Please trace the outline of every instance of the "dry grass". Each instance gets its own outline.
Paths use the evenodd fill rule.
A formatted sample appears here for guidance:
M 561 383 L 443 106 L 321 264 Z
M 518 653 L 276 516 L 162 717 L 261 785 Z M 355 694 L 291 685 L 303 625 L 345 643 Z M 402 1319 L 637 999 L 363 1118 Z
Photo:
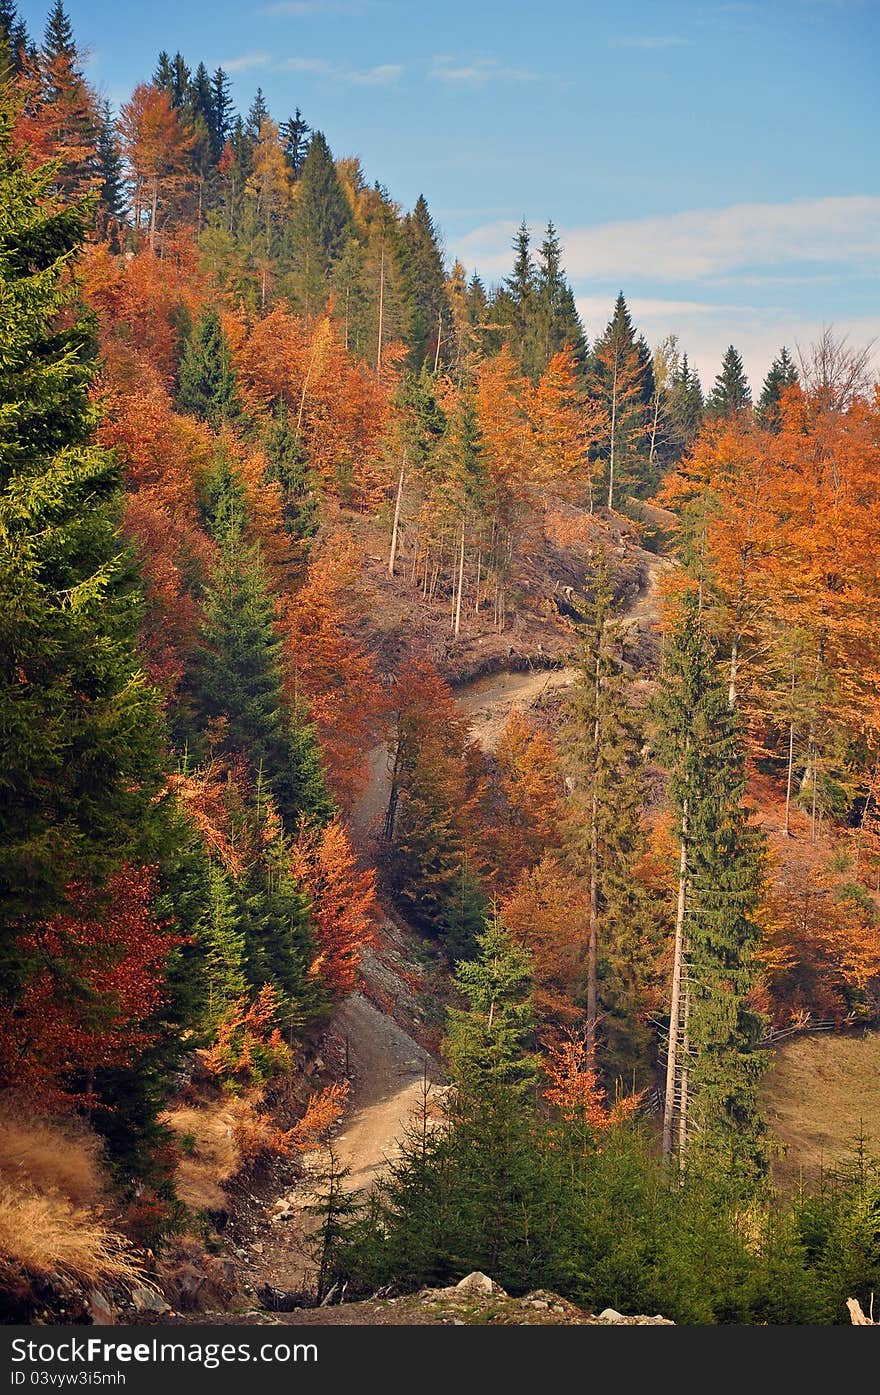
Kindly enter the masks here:
M 270 1118 L 259 1113 L 260 1093 L 203 1102 L 196 1106 L 183 1105 L 167 1110 L 161 1117 L 177 1136 L 182 1149 L 176 1177 L 176 1189 L 181 1201 L 194 1209 L 218 1210 L 226 1206 L 228 1199 L 223 1189 L 245 1163 L 271 1147 L 275 1128 Z
M 104 1182 L 100 1161 L 101 1150 L 98 1137 L 73 1123 L 60 1124 L 37 1118 L 26 1119 L 19 1115 L 0 1117 L 0 1181 L 14 1187 L 24 1186 L 39 1192 L 58 1192 L 80 1207 L 97 1204 L 104 1196 Z
M 880 1032 L 853 1034 L 804 1036 L 777 1048 L 764 1087 L 764 1101 L 771 1127 L 786 1152 L 773 1166 L 776 1179 L 786 1187 L 797 1181 L 800 1172 L 810 1177 L 847 1155 L 861 1131 L 870 1150 L 880 1157 Z
M 44 1193 L 0 1183 L 0 1274 L 4 1260 L 8 1266 L 19 1266 L 32 1275 L 48 1276 L 62 1274 L 91 1284 L 104 1280 L 144 1283 L 143 1271 L 133 1260 L 126 1241 L 96 1215 L 57 1193 Z
M 128 1242 L 112 1228 L 100 1212 L 105 1193 L 99 1140 L 83 1126 L 10 1112 L 0 1116 L 0 1278 L 24 1271 L 31 1276 L 62 1275 L 92 1284 L 102 1281 L 143 1282 L 142 1271 L 132 1258 Z

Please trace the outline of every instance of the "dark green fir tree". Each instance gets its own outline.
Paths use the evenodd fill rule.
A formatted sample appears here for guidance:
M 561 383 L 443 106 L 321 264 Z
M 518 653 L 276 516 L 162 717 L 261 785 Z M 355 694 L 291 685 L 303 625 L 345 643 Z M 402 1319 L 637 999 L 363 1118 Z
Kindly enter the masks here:
M 764 382 L 757 407 L 759 419 L 763 426 L 773 429 L 778 426 L 781 397 L 784 391 L 799 381 L 796 365 L 787 348 L 784 345 L 779 354 L 773 361 Z
M 741 356 L 734 346 L 730 345 L 725 353 L 720 371 L 716 378 L 715 384 L 706 404 L 707 415 L 717 418 L 732 416 L 751 407 L 752 399 L 751 390 L 747 380 Z
M 186 338 L 178 372 L 177 403 L 180 410 L 197 416 L 216 428 L 237 418 L 242 411 L 229 349 L 217 311 L 212 305 L 204 311 Z

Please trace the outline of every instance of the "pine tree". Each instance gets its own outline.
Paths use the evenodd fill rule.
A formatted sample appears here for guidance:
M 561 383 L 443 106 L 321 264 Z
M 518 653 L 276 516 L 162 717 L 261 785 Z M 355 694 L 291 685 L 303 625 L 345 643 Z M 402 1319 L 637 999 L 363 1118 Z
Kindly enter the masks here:
M 230 80 L 222 68 L 218 66 L 211 78 L 211 89 L 213 120 L 213 132 L 215 140 L 215 161 L 219 159 L 232 128 L 232 120 L 233 103 L 230 93 Z
M 329 279 L 332 268 L 341 255 L 352 228 L 351 213 L 326 140 L 321 132 L 314 131 L 299 179 L 299 190 L 292 221 L 293 253 L 293 286 L 300 309 L 307 315 L 317 314 L 323 309 L 329 288 Z
M 0 110 L 0 273 L 7 307 L 0 321 L 0 728 L 3 734 L 0 876 L 4 923 L 43 919 L 64 904 L 66 891 L 79 877 L 99 881 L 127 855 L 136 857 L 150 835 L 152 799 L 161 777 L 161 729 L 156 696 L 145 682 L 134 650 L 140 600 L 135 573 L 118 531 L 122 504 L 121 475 L 115 458 L 92 443 L 98 415 L 89 395 L 95 371 L 94 348 L 69 271 L 84 238 L 83 214 L 75 205 L 59 209 L 51 203 L 52 168 L 28 172 L 11 149 L 11 113 Z
M 648 940 L 646 907 L 640 902 L 634 868 L 643 846 L 640 818 L 644 795 L 637 733 L 631 709 L 624 663 L 624 632 L 614 617 L 613 591 L 606 552 L 601 550 L 593 568 L 590 600 L 582 606 L 578 630 L 581 643 L 578 684 L 574 705 L 575 729 L 569 752 L 572 771 L 574 812 L 567 835 L 569 859 L 588 889 L 586 937 L 586 1048 L 594 1061 L 600 1015 L 617 1040 L 610 1043 L 617 1067 L 633 1064 L 620 1059 L 621 1037 L 626 1035 L 625 1012 L 637 995 L 637 981 Z
M 263 447 L 270 465 L 266 479 L 280 483 L 283 493 L 283 517 L 286 530 L 297 545 L 293 559 L 300 567 L 308 557 L 310 540 L 316 536 L 319 524 L 319 502 L 317 484 L 309 468 L 301 439 L 291 426 L 286 407 L 282 404 L 276 409 L 276 419 L 266 430 L 263 437 Z
M 497 1101 L 500 1092 L 524 1096 L 535 1086 L 538 1059 L 530 1050 L 534 1027 L 530 957 L 527 951 L 514 944 L 498 916 L 488 919 L 477 937 L 477 956 L 456 965 L 455 984 L 467 1002 L 467 1008 L 449 1010 L 449 1031 L 445 1049 L 456 1087 L 470 1101 Z
M 784 345 L 779 354 L 773 361 L 764 382 L 757 408 L 758 415 L 762 425 L 771 429 L 778 427 L 781 398 L 784 391 L 798 382 L 797 368 L 786 347 Z
M 0 86 L 22 72 L 29 43 L 25 21 L 19 17 L 13 0 L 0 0 Z
M 680 450 L 686 450 L 697 435 L 702 419 L 704 410 L 703 392 L 696 370 L 691 370 L 686 352 L 684 353 L 673 379 L 668 396 L 668 408 L 671 427 Z
M 667 649 L 658 702 L 662 749 L 670 772 L 670 790 L 681 829 L 680 881 L 674 962 L 663 1151 L 668 1155 L 677 1148 L 680 1164 L 714 1167 L 745 1182 L 756 1177 L 765 1165 L 764 1126 L 758 1103 L 758 1083 L 766 1062 L 758 1047 L 763 1023 L 751 1000 L 756 981 L 755 951 L 758 937 L 755 915 L 761 884 L 762 843 L 741 804 L 745 785 L 744 759 L 737 719 L 704 627 L 699 591 L 692 590 L 685 597 L 682 616 Z
M 637 339 L 622 291 L 616 301 L 612 317 L 603 335 L 594 343 L 591 358 L 590 375 L 594 391 L 604 410 L 607 426 L 601 454 L 607 462 L 607 507 L 612 510 L 627 486 L 631 488 L 638 471 L 638 460 L 645 444 L 646 405 L 650 400 L 652 385 L 648 370 L 649 352 L 643 341 Z
M 241 407 L 229 349 L 217 311 L 210 305 L 202 314 L 186 338 L 178 372 L 177 403 L 181 411 L 192 413 L 216 428 L 240 416 Z
M 100 123 L 97 144 L 97 156 L 101 182 L 99 195 L 104 227 L 108 229 L 119 226 L 125 221 L 127 210 L 121 156 L 109 103 L 105 100 L 100 107 Z
M 523 221 L 514 237 L 513 249 L 515 254 L 512 272 L 504 281 L 501 289 L 495 295 L 492 303 L 493 317 L 503 328 L 503 338 L 524 374 L 535 380 L 541 372 L 541 346 L 539 340 L 537 274 L 531 252 L 531 239 L 527 224 Z
M 536 309 L 538 344 L 540 352 L 540 368 L 543 372 L 555 354 L 566 348 L 573 350 L 580 369 L 586 368 L 588 352 L 583 329 L 576 307 L 572 290 L 566 279 L 561 260 L 561 246 L 552 220 L 547 226 L 545 237 L 540 249 L 536 277 Z
M 403 221 L 402 242 L 405 286 L 410 312 L 408 335 L 410 364 L 416 372 L 424 366 L 435 368 L 447 359 L 452 325 L 452 317 L 447 295 L 442 256 L 436 231 L 424 196 L 420 195 L 412 211 Z
M 300 814 L 319 823 L 327 820 L 332 812 L 314 731 L 299 711 L 291 711 L 284 702 L 281 666 L 282 641 L 276 629 L 276 615 L 266 568 L 259 545 L 246 540 L 243 492 L 224 460 L 216 482 L 211 530 L 219 548 L 219 562 L 205 594 L 201 654 L 196 675 L 196 696 L 205 722 L 219 723 L 222 750 L 244 758 L 253 773 L 260 770 L 287 826 L 292 828 Z
M 715 417 L 727 417 L 750 408 L 752 401 L 751 391 L 745 374 L 742 358 L 734 346 L 730 345 L 725 353 L 720 371 L 716 378 L 715 384 L 706 404 L 706 414 Z
M 42 90 L 42 107 L 39 119 L 46 132 L 53 156 L 61 164 L 55 181 L 67 197 L 78 198 L 98 187 L 100 179 L 96 149 L 100 125 L 95 98 L 83 75 L 80 57 L 70 21 L 64 9 L 63 0 L 56 0 L 47 20 L 39 67 Z
M 207 900 L 195 931 L 200 948 L 199 965 L 203 1002 L 203 1024 L 210 1033 L 232 1006 L 246 995 L 248 988 L 246 972 L 246 943 L 241 916 L 233 886 L 223 868 L 212 860 L 208 868 Z
M 294 114 L 287 122 L 281 123 L 280 130 L 283 142 L 283 152 L 294 180 L 299 178 L 308 152 L 311 129 L 303 117 L 301 110 L 297 107 Z

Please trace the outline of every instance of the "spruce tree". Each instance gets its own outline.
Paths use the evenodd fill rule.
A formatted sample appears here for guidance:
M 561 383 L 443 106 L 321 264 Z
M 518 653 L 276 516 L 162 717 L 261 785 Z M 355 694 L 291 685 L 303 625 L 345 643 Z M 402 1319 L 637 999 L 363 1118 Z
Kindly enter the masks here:
M 279 129 L 283 142 L 283 153 L 294 179 L 299 179 L 308 151 L 311 128 L 305 120 L 299 107 L 297 107 L 293 116 L 281 124 Z
M 566 279 L 561 260 L 561 246 L 552 220 L 548 224 L 544 240 L 540 248 L 536 277 L 536 312 L 538 345 L 540 353 L 540 370 L 544 371 L 553 355 L 564 348 L 573 348 L 578 363 L 582 369 L 586 367 L 588 352 L 583 329 L 576 307 L 572 290 Z
M 199 966 L 203 1003 L 201 1016 L 204 1028 L 210 1034 L 233 1004 L 245 996 L 248 990 L 246 940 L 235 890 L 223 868 L 213 861 L 209 863 L 206 902 L 196 930 L 200 951 Z
M 402 228 L 402 243 L 405 289 L 410 315 L 408 334 L 410 364 L 416 372 L 426 365 L 432 367 L 447 359 L 451 335 L 452 317 L 447 295 L 442 256 L 436 231 L 424 196 L 420 195 L 411 214 L 405 217 Z
M 281 640 L 276 628 L 276 614 L 266 567 L 259 544 L 247 540 L 243 492 L 224 459 L 218 472 L 210 527 L 219 549 L 219 559 L 204 596 L 201 652 L 194 677 L 196 699 L 204 722 L 219 722 L 221 750 L 243 757 L 253 773 L 261 770 L 287 827 L 293 828 L 300 815 L 321 823 L 331 817 L 332 803 L 325 784 L 316 736 L 301 710 L 285 701 L 281 668 Z
M 593 345 L 590 362 L 591 387 L 604 409 L 607 425 L 599 450 L 607 469 L 607 507 L 612 510 L 643 472 L 639 462 L 645 455 L 647 406 L 652 392 L 648 347 L 637 337 L 624 296 L 619 292 L 612 316 L 603 334 Z
M 666 1152 L 677 1145 L 681 1163 L 717 1169 L 742 1181 L 752 1180 L 765 1166 L 764 1124 L 759 1109 L 758 1084 L 767 1059 L 758 1048 L 764 1025 L 751 1000 L 758 976 L 755 955 L 758 939 L 755 917 L 762 877 L 762 842 L 742 805 L 745 783 L 744 755 L 737 716 L 731 706 L 714 650 L 705 632 L 699 591 L 691 590 L 684 599 L 681 619 L 668 644 L 657 705 L 662 750 L 670 773 L 670 791 L 681 829 L 681 869 L 675 974 L 670 1042 L 672 1065 L 667 1092 Z
M 751 391 L 745 373 L 741 356 L 734 346 L 730 345 L 725 353 L 720 371 L 716 378 L 715 384 L 706 404 L 707 414 L 714 417 L 727 417 L 750 408 L 752 401 Z
M 216 160 L 218 159 L 231 132 L 233 104 L 230 92 L 229 78 L 222 68 L 218 66 L 211 78 L 211 87 L 213 122 L 213 127 L 217 148 Z
M 644 799 L 640 749 L 624 656 L 625 631 L 616 616 L 607 553 L 600 550 L 592 575 L 590 599 L 582 605 L 578 629 L 580 641 L 579 673 L 574 702 L 574 728 L 567 748 L 573 784 L 572 809 L 565 842 L 573 868 L 588 888 L 586 927 L 586 1048 L 592 1059 L 596 1049 L 598 1023 L 602 1022 L 602 1063 L 611 1075 L 645 1063 L 645 1041 L 637 1042 L 637 1023 L 626 1019 L 637 1012 L 639 992 L 651 952 L 650 917 L 633 870 L 643 849 L 641 811 Z
M 529 952 L 514 944 L 497 914 L 486 921 L 477 938 L 477 957 L 458 963 L 454 982 L 467 1003 L 466 1009 L 450 1009 L 448 1035 L 445 1048 L 455 1086 L 468 1103 L 497 1104 L 503 1095 L 525 1096 L 534 1088 L 539 1060 L 531 1051 L 534 1027 L 531 968 Z
M 542 349 L 539 341 L 537 272 L 532 258 L 530 232 L 524 220 L 515 234 L 513 246 L 515 255 L 513 269 L 493 299 L 493 318 L 502 325 L 504 338 L 524 374 L 536 381 L 542 370 Z
M 343 251 L 345 244 L 353 229 L 351 211 L 339 180 L 330 150 L 322 132 L 313 132 L 299 180 L 299 190 L 292 221 L 293 257 L 293 288 L 300 308 L 306 315 L 319 313 L 323 308 L 328 293 L 331 270 Z
M 192 413 L 216 428 L 240 416 L 241 407 L 229 349 L 217 310 L 210 305 L 202 314 L 186 338 L 178 372 L 177 403 L 181 411 Z
M 671 427 L 680 449 L 685 451 L 694 439 L 702 421 L 704 410 L 704 400 L 701 384 L 696 371 L 690 368 L 686 352 L 682 357 L 669 391 L 668 405 Z
M 97 144 L 97 156 L 101 180 L 99 195 L 101 211 L 105 228 L 117 227 L 124 222 L 127 210 L 121 156 L 109 102 L 105 100 L 100 107 L 100 121 Z
M 779 354 L 773 361 L 764 382 L 757 407 L 758 415 L 762 425 L 772 429 L 778 425 L 781 396 L 784 391 L 798 382 L 797 368 L 787 348 L 784 345 Z
M 263 436 L 263 448 L 269 463 L 267 479 L 279 483 L 283 493 L 283 519 L 286 530 L 296 545 L 292 560 L 300 567 L 308 557 L 310 540 L 316 536 L 319 523 L 319 507 L 318 484 L 309 468 L 301 439 L 291 426 L 286 408 L 283 404 L 276 411 L 275 420 L 266 430 Z
M 0 0 L 0 86 L 21 73 L 28 48 L 28 36 L 24 21 L 18 16 L 16 8 L 12 0 Z
M 60 208 L 50 200 L 53 169 L 27 170 L 11 145 L 12 114 L 0 109 L 0 274 L 6 302 L 0 326 L 0 722 L 3 744 L 0 766 L 0 882 L 4 929 L 21 920 L 33 923 L 63 906 L 68 888 L 81 877 L 101 881 L 122 858 L 140 855 L 151 824 L 152 800 L 162 776 L 161 728 L 157 698 L 142 675 L 135 648 L 141 601 L 136 574 L 119 532 L 122 504 L 121 474 L 114 456 L 93 443 L 98 414 L 90 394 L 95 371 L 95 347 L 69 271 L 84 238 L 84 213 L 75 205 Z

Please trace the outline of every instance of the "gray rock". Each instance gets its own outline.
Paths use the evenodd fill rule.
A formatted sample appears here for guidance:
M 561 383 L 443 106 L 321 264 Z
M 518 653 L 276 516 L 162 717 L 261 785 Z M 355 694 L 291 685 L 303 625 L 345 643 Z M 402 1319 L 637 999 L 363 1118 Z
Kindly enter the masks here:
M 502 1289 L 487 1276 L 479 1271 L 474 1271 L 465 1277 L 455 1285 L 457 1291 L 485 1297 L 503 1293 Z
M 170 1311 L 169 1306 L 161 1295 L 155 1291 L 139 1285 L 131 1290 L 131 1301 L 136 1310 L 140 1312 L 146 1312 L 165 1313 Z
M 96 1325 L 116 1325 L 116 1311 L 109 1299 L 99 1290 L 94 1289 L 89 1292 L 87 1302 L 92 1321 Z
M 623 1315 L 612 1308 L 608 1307 L 599 1314 L 599 1321 L 610 1324 L 619 1323 L 624 1321 Z

